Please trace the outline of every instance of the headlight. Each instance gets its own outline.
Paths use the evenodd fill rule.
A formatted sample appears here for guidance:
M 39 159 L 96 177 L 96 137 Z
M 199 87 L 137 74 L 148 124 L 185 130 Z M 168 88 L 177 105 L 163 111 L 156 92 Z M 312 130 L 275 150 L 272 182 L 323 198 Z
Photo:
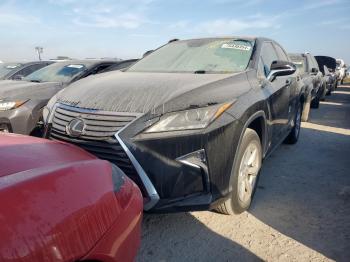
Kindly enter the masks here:
M 5 111 L 17 108 L 24 104 L 24 103 L 28 101 L 29 100 L 24 100 L 26 101 L 0 101 L 0 111 Z
M 232 102 L 223 104 L 201 108 L 182 111 L 171 113 L 166 114 L 161 117 L 159 121 L 145 131 L 147 133 L 161 132 L 174 131 L 186 130 L 197 129 L 201 129 L 205 128 L 213 121 L 218 117 L 232 105 Z
M 57 101 L 57 94 L 51 98 L 48 103 L 43 109 L 43 119 L 44 123 L 47 123 L 49 115 L 50 115 L 51 111 L 52 110 L 54 106 Z

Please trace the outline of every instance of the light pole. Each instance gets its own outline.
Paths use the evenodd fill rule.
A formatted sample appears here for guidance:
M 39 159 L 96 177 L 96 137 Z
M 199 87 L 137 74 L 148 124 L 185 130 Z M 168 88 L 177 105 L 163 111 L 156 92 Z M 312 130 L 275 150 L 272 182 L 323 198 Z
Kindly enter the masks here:
M 41 62 L 41 55 L 43 52 L 43 47 L 36 46 L 38 47 L 35 47 L 36 52 L 38 53 L 38 57 Z

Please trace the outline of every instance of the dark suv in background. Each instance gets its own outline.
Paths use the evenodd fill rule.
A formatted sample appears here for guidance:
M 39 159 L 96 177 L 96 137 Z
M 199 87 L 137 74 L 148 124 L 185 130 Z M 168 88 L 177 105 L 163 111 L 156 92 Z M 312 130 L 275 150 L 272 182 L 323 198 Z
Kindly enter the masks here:
M 315 56 L 315 60 L 316 59 L 319 66 L 320 70 L 323 74 L 325 86 L 325 88 L 322 99 L 323 98 L 327 95 L 331 95 L 332 91 L 334 91 L 337 87 L 338 77 L 336 73 L 336 59 L 332 57 L 326 56 Z
M 303 82 L 303 87 L 305 94 L 305 99 L 303 108 L 302 121 L 307 121 L 309 115 L 310 107 L 315 108 L 319 108 L 319 103 L 324 91 L 323 78 L 322 73 L 319 69 L 316 59 L 309 53 L 299 53 L 297 54 L 289 54 L 290 58 L 297 67 L 301 78 Z

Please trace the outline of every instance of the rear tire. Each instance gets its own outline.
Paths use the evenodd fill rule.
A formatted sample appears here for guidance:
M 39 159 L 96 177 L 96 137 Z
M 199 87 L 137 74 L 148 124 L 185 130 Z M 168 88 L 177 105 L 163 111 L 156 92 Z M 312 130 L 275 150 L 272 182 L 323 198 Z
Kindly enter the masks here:
M 311 102 L 311 103 L 310 107 L 315 109 L 319 108 L 320 101 L 320 97 L 317 95 Z
M 301 125 L 301 117 L 302 107 L 300 104 L 299 106 L 294 119 L 294 125 L 292 129 L 287 137 L 284 142 L 287 144 L 293 144 L 297 143 L 299 137 Z
M 311 104 L 310 99 L 312 98 L 308 98 L 304 105 L 302 113 L 301 119 L 303 122 L 307 122 L 308 120 Z M 315 96 L 314 101 L 316 98 Z
M 252 199 L 254 195 L 258 180 L 262 161 L 262 149 L 260 139 L 256 132 L 248 127 L 244 133 L 241 143 L 236 154 L 237 160 L 234 164 L 231 172 L 230 185 L 232 188 L 231 196 L 223 203 L 216 207 L 216 211 L 228 215 L 239 214 L 245 211 L 249 208 Z

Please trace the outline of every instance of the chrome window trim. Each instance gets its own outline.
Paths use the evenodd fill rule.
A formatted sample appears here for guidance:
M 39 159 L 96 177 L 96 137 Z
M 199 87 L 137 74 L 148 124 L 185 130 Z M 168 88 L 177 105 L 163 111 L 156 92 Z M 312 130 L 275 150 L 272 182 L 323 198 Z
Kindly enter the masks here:
M 115 134 L 115 136 L 127 155 L 134 166 L 146 190 L 148 195 L 149 195 L 150 201 L 144 204 L 144 210 L 147 210 L 146 211 L 150 209 L 156 205 L 160 198 L 154 186 L 151 181 L 142 167 L 133 155 L 120 137 L 119 134 L 130 124 L 134 122 L 132 121 L 127 125 Z

